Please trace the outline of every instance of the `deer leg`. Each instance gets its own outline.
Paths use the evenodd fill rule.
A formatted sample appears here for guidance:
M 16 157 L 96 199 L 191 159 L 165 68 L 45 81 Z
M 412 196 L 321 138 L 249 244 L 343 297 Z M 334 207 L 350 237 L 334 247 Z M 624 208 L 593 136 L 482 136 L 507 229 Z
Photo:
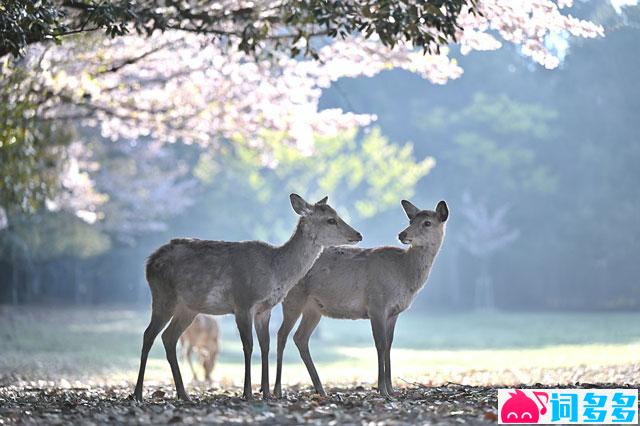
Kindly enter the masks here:
M 398 315 L 393 315 L 388 319 L 387 324 L 387 337 L 385 355 L 385 381 L 387 392 L 391 395 L 393 395 L 393 391 L 391 375 L 391 364 L 390 353 L 392 344 L 394 337 L 395 326 L 397 321 Z
M 269 327 L 269 323 L 272 310 L 268 309 L 255 315 L 255 328 L 261 352 L 262 369 L 261 382 L 261 390 L 263 394 L 263 398 L 266 399 L 270 397 L 269 380 L 269 348 L 270 344 Z
M 184 387 L 177 359 L 176 350 L 177 342 L 179 338 L 184 331 L 191 323 L 198 313 L 182 306 L 176 312 L 167 329 L 163 332 L 162 337 L 165 349 L 167 359 L 171 368 L 178 398 L 187 401 L 190 400 L 184 388 Z
M 387 334 L 385 318 L 377 315 L 371 317 L 371 326 L 377 352 L 378 362 L 378 391 L 381 395 L 389 397 L 389 395 L 385 383 L 385 358 Z
M 283 321 L 279 329 L 277 339 L 277 364 L 276 381 L 274 387 L 274 394 L 277 398 L 282 397 L 281 382 L 283 359 L 283 355 L 286 344 L 287 338 L 301 314 L 302 312 L 299 306 L 294 306 L 293 304 L 289 304 L 285 301 L 283 304 Z
M 188 362 L 193 378 L 193 380 L 198 381 L 197 374 L 194 367 L 192 359 L 193 351 L 193 346 L 189 345 L 188 345 L 186 349 L 185 356 Z
M 299 326 L 294 335 L 294 341 L 297 347 L 313 383 L 315 391 L 321 395 L 326 396 L 326 394 L 324 390 L 310 354 L 308 343 L 311 335 L 321 319 L 321 314 L 315 310 L 304 311 L 302 319 Z
M 169 310 L 163 311 L 157 309 L 152 312 L 152 314 L 150 322 L 144 333 L 139 373 L 134 393 L 135 400 L 142 402 L 142 395 L 144 376 L 148 355 L 155 339 L 161 330 L 166 326 L 167 322 L 171 319 L 173 312 Z
M 217 360 L 219 348 L 217 340 L 217 335 L 216 338 L 216 347 L 211 351 L 210 356 L 210 365 L 208 365 L 207 371 L 207 375 L 206 379 L 209 383 L 211 380 L 211 373 L 215 366 Z
M 252 316 L 249 310 L 244 310 L 240 311 L 237 311 L 235 315 L 236 323 L 241 339 L 243 347 L 245 367 L 245 372 L 243 396 L 245 399 L 249 400 L 253 399 L 251 384 L 251 359 L 253 346 L 252 323 Z
M 204 370 L 204 375 L 205 373 L 204 379 L 207 383 L 211 382 L 211 374 L 215 360 L 214 362 L 214 355 L 210 354 L 209 353 L 203 364 Z

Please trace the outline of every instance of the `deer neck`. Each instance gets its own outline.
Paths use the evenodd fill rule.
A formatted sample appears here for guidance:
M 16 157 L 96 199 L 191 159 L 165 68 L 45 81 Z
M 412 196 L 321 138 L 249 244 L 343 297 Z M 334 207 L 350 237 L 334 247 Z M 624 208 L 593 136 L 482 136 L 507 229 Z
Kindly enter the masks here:
M 412 246 L 406 251 L 405 258 L 407 265 L 408 280 L 406 282 L 409 291 L 415 293 L 423 287 L 427 279 L 436 256 L 440 248 L 441 242 L 423 246 Z
M 298 223 L 295 231 L 289 240 L 281 246 L 277 248 L 274 267 L 277 276 L 287 291 L 300 281 L 313 265 L 320 254 L 322 250 L 322 246 L 317 243 L 309 230 L 309 226 L 302 217 Z

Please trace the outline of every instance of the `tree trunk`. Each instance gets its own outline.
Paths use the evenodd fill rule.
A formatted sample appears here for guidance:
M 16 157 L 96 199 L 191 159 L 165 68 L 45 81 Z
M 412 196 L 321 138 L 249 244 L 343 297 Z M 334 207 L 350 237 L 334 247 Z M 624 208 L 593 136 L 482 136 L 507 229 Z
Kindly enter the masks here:
M 12 303 L 14 306 L 18 305 L 18 291 L 19 271 L 16 263 L 16 259 L 14 257 L 11 265 L 12 269 Z
M 481 259 L 480 273 L 477 280 L 476 291 L 476 308 L 487 310 L 491 310 L 495 309 L 495 295 L 492 277 L 489 271 L 488 259 Z
M 459 252 L 455 244 L 449 252 L 448 260 L 449 278 L 449 291 L 451 299 L 452 306 L 458 308 L 460 307 L 462 303 L 461 299 L 460 282 L 458 266 L 458 254 Z
M 81 303 L 81 285 L 79 277 L 80 273 L 79 272 L 79 267 L 77 258 L 72 258 L 72 267 L 73 271 L 72 273 L 74 289 L 74 301 L 77 306 Z

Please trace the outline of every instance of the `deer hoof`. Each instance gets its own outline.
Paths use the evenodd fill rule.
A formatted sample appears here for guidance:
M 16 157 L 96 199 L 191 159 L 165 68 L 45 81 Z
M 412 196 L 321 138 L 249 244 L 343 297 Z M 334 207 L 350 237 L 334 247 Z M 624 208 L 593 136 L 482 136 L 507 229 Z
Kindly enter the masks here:
M 178 399 L 184 402 L 191 402 L 191 401 L 190 397 L 186 394 L 179 394 L 178 397 Z

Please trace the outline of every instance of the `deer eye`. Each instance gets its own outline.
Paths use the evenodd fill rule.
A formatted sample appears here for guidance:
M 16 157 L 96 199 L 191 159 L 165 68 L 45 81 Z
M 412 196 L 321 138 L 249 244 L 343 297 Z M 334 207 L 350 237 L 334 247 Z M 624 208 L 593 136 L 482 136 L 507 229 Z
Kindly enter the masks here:
M 336 225 L 337 224 L 337 220 L 333 218 L 331 218 L 327 220 L 327 223 L 332 225 Z
M 423 224 L 423 226 L 428 227 L 430 227 L 432 223 L 430 222 L 432 221 L 425 221 Z

